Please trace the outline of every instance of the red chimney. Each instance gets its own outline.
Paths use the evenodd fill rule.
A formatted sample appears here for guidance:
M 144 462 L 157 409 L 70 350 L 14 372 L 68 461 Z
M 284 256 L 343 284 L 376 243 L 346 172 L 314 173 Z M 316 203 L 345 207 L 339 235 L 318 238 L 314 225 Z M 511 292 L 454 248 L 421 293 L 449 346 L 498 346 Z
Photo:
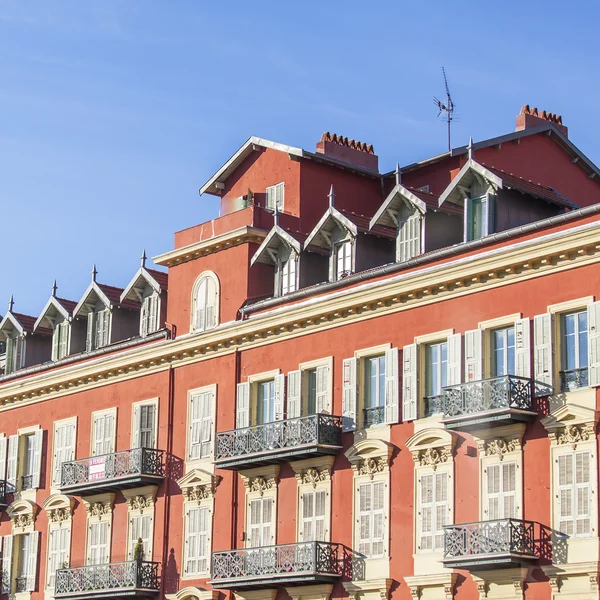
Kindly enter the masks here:
M 322 135 L 321 139 L 316 146 L 316 152 L 335 158 L 345 162 L 376 171 L 378 172 L 378 158 L 374 151 L 373 146 L 365 143 L 327 132 Z
M 545 121 L 549 121 L 566 137 L 568 137 L 568 128 L 562 124 L 562 116 L 547 112 L 545 110 L 539 111 L 536 107 L 532 108 L 528 105 L 524 105 L 521 109 L 520 113 L 516 118 L 516 131 L 520 131 L 538 126 Z

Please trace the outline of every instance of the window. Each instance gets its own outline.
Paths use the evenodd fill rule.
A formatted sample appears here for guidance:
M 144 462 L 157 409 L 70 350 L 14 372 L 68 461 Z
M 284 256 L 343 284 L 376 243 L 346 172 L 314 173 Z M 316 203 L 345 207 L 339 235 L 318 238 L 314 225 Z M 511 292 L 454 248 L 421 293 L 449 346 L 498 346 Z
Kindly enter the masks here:
M 56 570 L 69 564 L 69 551 L 71 535 L 70 527 L 64 527 L 51 528 L 49 532 L 48 549 L 48 559 L 47 586 L 51 588 L 54 587 Z
M 6 351 L 5 374 L 10 374 L 24 367 L 25 361 L 25 340 L 21 335 L 16 337 L 8 338 L 6 340 Z
M 490 194 L 485 194 L 477 197 L 469 198 L 465 201 L 466 205 L 466 241 L 479 239 L 493 233 L 494 211 L 494 196 Z
M 358 506 L 359 536 L 358 552 L 368 558 L 375 558 L 384 556 L 385 542 L 385 483 L 382 481 L 375 481 L 371 482 L 363 483 L 358 486 Z
M 588 311 L 584 310 L 561 315 L 562 352 L 561 363 L 561 391 L 568 391 L 589 385 L 588 384 Z
M 212 329 L 218 325 L 218 303 L 219 299 L 218 282 L 215 274 L 211 273 L 209 274 L 202 274 L 198 279 L 194 287 L 193 296 L 192 327 L 192 331 L 204 331 Z
M 153 530 L 152 515 L 148 514 L 130 514 L 129 523 L 129 540 L 128 544 L 129 552 L 128 551 L 129 560 L 136 558 L 135 554 L 137 545 L 140 540 L 142 544 L 143 560 L 151 560 L 152 536 Z
M 448 522 L 449 505 L 448 496 L 448 472 L 431 472 L 422 475 L 418 478 L 419 504 L 418 512 L 419 512 L 418 524 L 420 528 L 418 550 L 423 551 L 441 551 L 444 547 L 444 527 Z
M 317 369 L 316 368 L 312 369 L 308 369 L 305 373 L 305 378 L 307 383 L 306 406 L 306 414 L 311 415 L 317 413 Z
M 189 507 L 185 516 L 185 529 L 186 535 L 184 553 L 184 567 L 186 576 L 201 575 L 208 573 L 209 569 L 210 555 L 211 550 L 210 546 L 211 510 L 207 507 Z
M 280 275 L 280 295 L 284 295 L 295 291 L 297 288 L 296 272 L 297 268 L 297 257 L 292 253 L 287 260 L 281 261 L 278 264 L 278 271 Z
M 335 279 L 338 280 L 345 278 L 352 273 L 352 241 L 344 241 L 334 245 L 335 267 Z
M 270 497 L 263 497 L 250 500 L 248 505 L 249 509 L 249 516 L 248 523 L 249 527 L 248 538 L 249 546 L 254 548 L 268 546 L 272 545 L 274 536 L 273 535 L 272 526 L 273 508 L 274 500 Z
M 52 356 L 52 360 L 56 361 L 67 356 L 68 352 L 70 328 L 69 322 L 65 320 L 55 326 L 53 336 Z
M 36 587 L 37 563 L 37 559 L 39 540 L 39 532 L 33 532 L 14 536 L 12 541 L 17 545 L 13 552 L 13 561 L 16 560 L 16 593 L 23 592 L 34 591 Z
M 155 402 L 143 403 L 134 405 L 134 426 L 132 444 L 132 448 L 156 448 L 156 429 L 157 407 Z
M 363 360 L 364 368 L 364 422 L 365 428 L 369 427 L 373 425 L 385 422 L 385 385 L 386 381 L 385 360 L 385 355 L 378 355 L 380 356 L 367 357 Z
M 7 491 L 23 491 L 31 489 L 36 489 L 40 487 L 41 464 L 43 437 L 43 430 L 39 429 L 34 429 L 36 430 L 11 436 L 8 441 L 7 484 Z
M 92 416 L 92 456 L 101 456 L 106 454 L 110 454 L 114 452 L 115 432 L 116 410 L 110 410 L 109 412 L 95 413 Z
M 326 541 L 326 512 L 327 494 L 326 490 L 320 489 L 306 490 L 301 496 L 301 541 Z
M 102 521 L 90 520 L 88 528 L 88 540 L 87 565 L 94 565 L 105 564 L 109 562 L 110 551 L 109 544 L 110 525 L 108 521 Z
M 189 393 L 189 401 L 188 416 L 189 422 L 188 453 L 187 460 L 191 461 L 211 458 L 213 451 L 213 432 L 214 422 L 213 415 L 215 406 L 216 390 L 215 385 L 211 387 L 193 391 Z
M 507 327 L 490 331 L 491 350 L 492 354 L 491 373 L 492 377 L 498 377 L 516 374 L 515 367 L 515 327 Z
M 72 420 L 55 422 L 54 426 L 53 445 L 53 471 L 52 484 L 55 486 L 60 486 L 62 473 L 62 463 L 72 461 L 75 459 L 76 420 Z
M 266 188 L 266 208 L 274 211 L 276 206 L 280 213 L 284 208 L 284 181 L 277 184 Z
M 301 364 L 299 370 L 289 372 L 287 384 L 287 418 L 294 418 L 321 413 L 330 413 L 331 380 L 330 382 L 332 359 L 328 358 Z
M 448 343 L 445 341 L 425 345 L 425 394 L 426 400 L 434 400 L 441 395 L 442 388 L 448 385 Z
M 263 424 L 275 421 L 275 384 L 274 380 L 257 382 L 257 391 L 256 424 Z
M 592 494 L 590 472 L 590 452 L 584 451 L 559 455 L 557 459 L 558 497 L 558 529 L 564 534 L 575 537 L 585 537 L 591 535 Z
M 237 388 L 236 409 L 236 429 L 257 425 L 264 425 L 284 418 L 284 406 L 285 376 L 277 371 L 251 375 L 248 382 L 238 384 Z
M 396 257 L 398 262 L 403 262 L 421 254 L 422 250 L 422 230 L 423 218 L 420 212 L 415 208 L 410 209 L 405 206 L 402 210 L 398 223 L 397 234 L 397 248 Z
M 144 337 L 156 331 L 160 328 L 159 321 L 159 315 L 160 299 L 158 293 L 153 293 L 143 298 L 141 309 L 140 324 L 140 335 Z
M 107 345 L 110 343 L 110 334 L 111 314 L 109 309 L 105 308 L 104 309 L 92 311 L 88 313 L 86 349 L 89 352 Z
M 487 520 L 497 520 L 508 519 L 517 517 L 516 497 L 516 480 L 517 466 L 515 462 L 502 462 L 504 463 L 488 464 L 485 470 L 486 474 L 486 494 L 487 506 L 485 509 Z

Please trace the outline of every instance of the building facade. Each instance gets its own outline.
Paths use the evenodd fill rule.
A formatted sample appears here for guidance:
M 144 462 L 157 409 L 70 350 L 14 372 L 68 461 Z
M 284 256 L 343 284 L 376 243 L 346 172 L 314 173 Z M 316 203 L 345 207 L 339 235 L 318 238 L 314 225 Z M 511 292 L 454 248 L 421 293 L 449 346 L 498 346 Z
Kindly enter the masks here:
M 251 137 L 199 191 L 221 197 L 220 217 L 175 234 L 175 248 L 153 259 L 165 271 L 146 267 L 146 255 L 125 290 L 98 282 L 96 268 L 81 300 L 59 298 L 55 285 L 39 317 L 17 313 L 12 299 L 0 324 L 3 353 L 0 383 L 0 535 L 2 543 L 2 595 L 19 600 L 143 597 L 174 600 L 275 599 L 528 599 L 599 599 L 600 543 L 598 532 L 598 397 L 600 372 L 600 171 L 570 140 L 560 117 L 524 106 L 513 132 L 381 174 L 372 146 L 326 133 L 314 152 Z

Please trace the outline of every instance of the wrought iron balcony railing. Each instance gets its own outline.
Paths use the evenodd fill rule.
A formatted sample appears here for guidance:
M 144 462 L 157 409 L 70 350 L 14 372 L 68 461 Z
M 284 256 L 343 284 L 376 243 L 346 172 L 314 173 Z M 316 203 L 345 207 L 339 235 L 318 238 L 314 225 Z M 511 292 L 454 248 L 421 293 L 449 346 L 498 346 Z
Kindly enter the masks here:
M 217 433 L 215 464 L 220 468 L 233 469 L 250 464 L 258 465 L 267 464 L 313 456 L 336 453 L 341 449 L 342 417 L 322 413 L 296 418 L 276 421 L 266 424 Z
M 6 480 L 0 480 L 0 511 L 8 505 L 7 496 L 6 498 L 8 490 L 9 491 L 7 488 L 7 484 Z
M 33 475 L 23 475 L 21 478 L 21 489 L 22 491 L 32 489 L 33 487 Z
M 385 406 L 377 406 L 363 409 L 364 421 L 364 427 L 368 428 L 385 422 Z
M 15 591 L 18 593 L 22 593 L 27 591 L 28 585 L 28 577 L 24 576 L 22 577 L 16 577 L 15 587 Z
M 143 484 L 155 483 L 165 477 L 165 470 L 164 451 L 148 448 L 137 448 L 63 463 L 61 469 L 61 490 L 70 493 L 84 492 L 89 489 L 98 490 L 116 490 Z
M 211 584 L 214 588 L 241 589 L 324 582 L 336 580 L 341 577 L 343 569 L 340 553 L 340 545 L 331 543 L 315 541 L 282 545 L 242 549 L 220 552 L 214 552 L 212 556 L 212 577 Z
M 448 567 L 468 568 L 472 569 L 502 567 L 518 565 L 537 560 L 539 556 L 539 550 L 536 545 L 533 522 L 516 519 L 499 520 L 478 522 L 456 525 L 449 525 L 444 527 L 444 564 Z
M 92 598 L 116 598 L 142 592 L 145 595 L 157 594 L 159 590 L 159 563 L 155 562 L 133 560 L 131 561 L 58 569 L 56 572 L 54 594 L 55 598 L 77 598 L 81 597 Z
M 428 396 L 424 397 L 424 405 L 425 417 L 429 417 L 435 414 L 442 412 L 442 395 Z
M 560 371 L 561 387 L 561 392 L 569 392 L 589 385 L 588 374 L 588 367 L 585 367 L 576 369 Z
M 465 426 L 500 425 L 517 421 L 526 421 L 535 417 L 535 413 L 532 408 L 532 401 L 534 393 L 534 383 L 532 379 L 507 375 L 443 387 L 442 392 L 442 409 L 444 422 L 447 428 L 465 428 Z

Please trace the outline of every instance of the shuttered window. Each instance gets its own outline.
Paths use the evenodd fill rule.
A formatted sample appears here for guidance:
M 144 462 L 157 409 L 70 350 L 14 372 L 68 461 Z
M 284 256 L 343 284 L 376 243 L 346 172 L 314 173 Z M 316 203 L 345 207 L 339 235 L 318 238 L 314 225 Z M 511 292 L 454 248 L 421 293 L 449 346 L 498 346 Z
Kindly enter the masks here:
M 338 280 L 345 278 L 352 273 L 352 241 L 345 241 L 334 245 L 335 271 L 335 279 Z
M 302 493 L 301 500 L 301 540 L 305 542 L 310 541 L 326 541 L 326 512 L 327 492 L 324 490 L 310 490 Z
M 283 211 L 284 207 L 284 193 L 285 189 L 284 182 L 281 182 L 277 184 L 266 188 L 266 208 L 270 210 L 275 210 L 275 207 L 277 207 L 278 211 Z
M 584 310 L 561 315 L 561 332 L 562 336 L 561 351 L 561 391 L 568 391 L 589 385 L 588 384 L 588 311 Z
M 487 503 L 486 514 L 487 520 L 497 520 L 513 518 L 517 518 L 516 493 L 516 482 L 517 466 L 515 462 L 503 462 L 501 463 L 488 465 L 485 470 L 486 474 L 486 493 Z
M 69 322 L 65 320 L 57 324 L 54 329 L 53 337 L 52 356 L 52 360 L 56 361 L 66 356 L 68 352 L 68 347 L 70 328 Z
M 131 515 L 129 521 L 129 559 L 132 560 L 135 558 L 135 551 L 138 541 L 142 542 L 144 560 L 151 560 L 151 554 L 153 527 L 152 516 L 146 514 L 138 515 Z
M 49 532 L 48 553 L 48 564 L 47 583 L 48 587 L 54 587 L 56 570 L 69 564 L 69 551 L 71 535 L 71 529 L 67 526 L 60 527 L 52 527 Z
M 152 293 L 143 299 L 141 310 L 140 325 L 140 335 L 144 337 L 158 330 L 159 328 L 159 297 L 157 293 Z
M 114 452 L 115 415 L 111 413 L 106 414 L 94 415 L 93 428 L 93 455 L 98 456 Z
M 156 434 L 155 429 L 156 407 L 154 403 L 148 404 L 136 405 L 134 409 L 134 431 L 133 448 L 156 448 Z
M 87 565 L 105 564 L 109 562 L 109 523 L 105 521 L 90 521 L 88 528 L 88 542 Z
M 297 269 L 297 257 L 292 253 L 289 258 L 281 263 L 279 268 L 280 280 L 280 293 L 283 295 L 293 292 L 297 289 L 296 271 Z
M 420 528 L 419 543 L 418 550 L 423 551 L 434 551 L 443 550 L 444 544 L 444 533 L 443 526 L 447 524 L 449 508 L 448 497 L 448 472 L 432 472 L 420 475 L 418 482 L 419 486 L 418 524 Z
M 507 327 L 490 331 L 492 358 L 492 376 L 498 377 L 508 375 L 516 375 L 515 364 L 515 327 Z
M 25 360 L 25 339 L 21 336 L 6 339 L 6 351 L 5 374 L 9 374 L 23 368 Z
M 564 454 L 557 457 L 558 503 L 558 530 L 570 536 L 581 537 L 588 537 L 591 533 L 591 523 L 592 493 L 590 475 L 590 452 L 585 451 Z
M 12 539 L 17 541 L 18 549 L 17 577 L 19 581 L 17 588 L 22 587 L 26 591 L 34 591 L 36 587 L 37 571 L 37 561 L 39 542 L 39 532 L 35 531 L 30 533 L 17 536 Z
M 8 535 L 2 537 L 2 565 L 1 584 L 2 594 L 10 594 L 12 585 L 13 573 L 13 535 Z
M 76 427 L 73 421 L 68 423 L 55 423 L 54 429 L 53 450 L 53 485 L 58 486 L 61 484 L 62 463 L 75 460 L 75 437 Z
M 206 507 L 196 507 L 187 509 L 186 516 L 185 532 L 186 531 L 184 566 L 186 576 L 197 575 L 207 573 L 209 569 L 210 551 L 209 541 L 210 537 L 211 517 L 211 511 Z
M 421 254 L 422 248 L 422 225 L 423 219 L 421 214 L 416 208 L 410 213 L 402 216 L 398 222 L 397 245 L 397 261 L 402 262 L 406 261 Z
M 214 394 L 211 390 L 191 395 L 190 400 L 189 447 L 188 456 L 188 460 L 198 460 L 202 458 L 210 457 L 212 453 L 213 408 L 214 400 Z
M 110 340 L 110 311 L 107 309 L 103 309 L 95 313 L 95 342 L 94 349 L 103 347 L 109 344 Z
M 358 489 L 358 497 L 357 501 L 358 513 L 358 532 L 359 552 L 368 558 L 380 557 L 384 555 L 385 545 L 385 502 L 386 484 L 381 481 L 375 481 L 359 484 Z
M 194 297 L 193 328 L 196 331 L 205 331 L 216 327 L 217 323 L 218 283 L 212 275 L 208 275 L 201 278 L 196 285 Z
M 448 343 L 442 342 L 427 344 L 425 348 L 425 375 L 426 379 L 425 388 L 425 393 L 426 397 L 432 397 L 439 396 L 443 387 L 447 386 L 448 376 Z
M 257 399 L 256 424 L 264 424 L 274 422 L 276 414 L 275 407 L 275 381 L 273 380 L 257 382 Z
M 249 516 L 248 520 L 249 538 L 249 546 L 254 548 L 259 547 L 273 545 L 273 532 L 272 519 L 274 504 L 274 500 L 269 497 L 254 499 L 249 501 Z

